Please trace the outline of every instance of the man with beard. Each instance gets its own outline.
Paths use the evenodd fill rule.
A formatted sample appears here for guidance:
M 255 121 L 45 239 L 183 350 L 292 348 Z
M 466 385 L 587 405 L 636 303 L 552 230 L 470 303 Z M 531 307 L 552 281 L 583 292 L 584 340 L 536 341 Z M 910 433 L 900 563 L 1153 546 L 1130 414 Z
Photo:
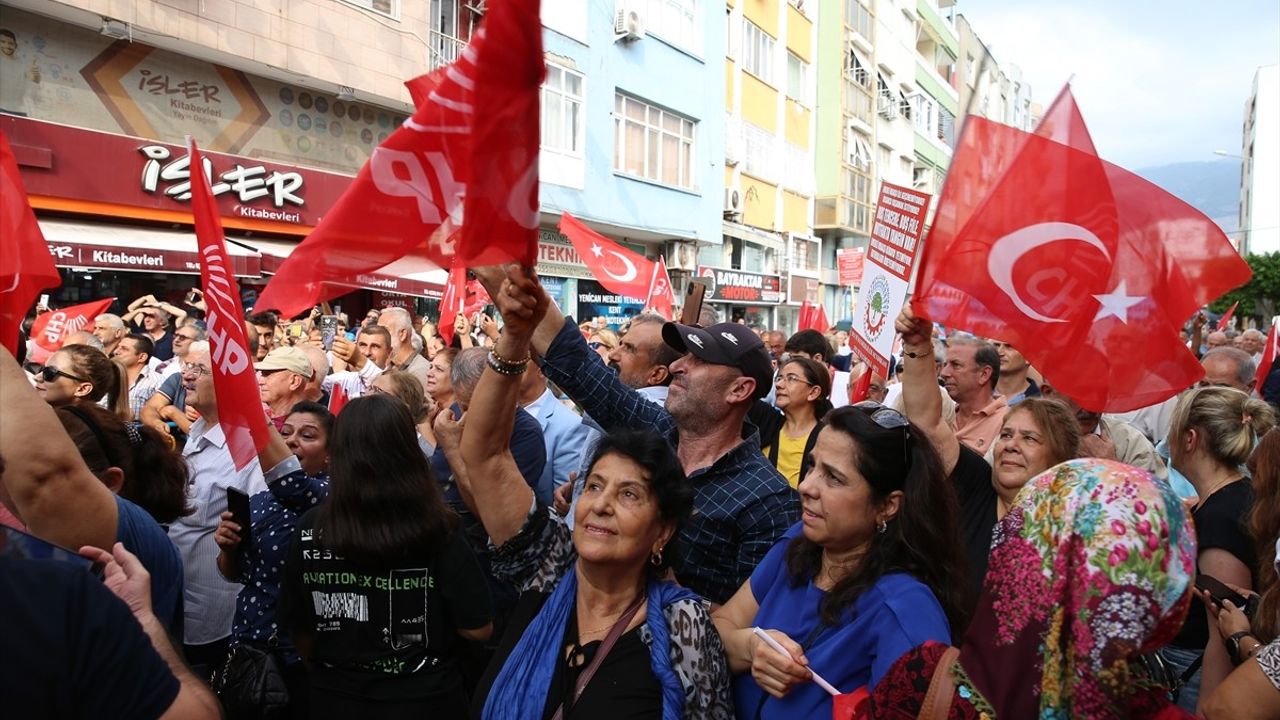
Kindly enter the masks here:
M 425 387 L 430 364 L 421 354 L 415 351 L 412 340 L 414 333 L 411 316 L 404 308 L 391 307 L 383 310 L 378 316 L 377 324 L 387 330 L 390 335 L 391 342 L 390 361 L 389 366 L 409 372 Z

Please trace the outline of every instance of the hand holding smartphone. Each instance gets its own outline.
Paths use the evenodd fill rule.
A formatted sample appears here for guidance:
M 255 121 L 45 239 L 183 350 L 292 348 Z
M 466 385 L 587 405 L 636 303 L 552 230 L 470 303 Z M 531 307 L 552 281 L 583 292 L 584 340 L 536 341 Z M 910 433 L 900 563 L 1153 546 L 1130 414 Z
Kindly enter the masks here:
M 697 326 L 707 288 L 706 284 L 692 279 L 688 284 L 679 322 L 684 325 Z
M 321 331 L 322 346 L 327 351 L 331 350 L 337 333 L 338 319 L 336 315 L 324 315 L 319 318 L 319 327 Z
M 249 495 L 234 487 L 227 487 L 227 501 L 228 509 L 232 514 L 232 521 L 241 527 L 240 535 L 242 546 L 247 547 L 252 544 L 250 501 Z

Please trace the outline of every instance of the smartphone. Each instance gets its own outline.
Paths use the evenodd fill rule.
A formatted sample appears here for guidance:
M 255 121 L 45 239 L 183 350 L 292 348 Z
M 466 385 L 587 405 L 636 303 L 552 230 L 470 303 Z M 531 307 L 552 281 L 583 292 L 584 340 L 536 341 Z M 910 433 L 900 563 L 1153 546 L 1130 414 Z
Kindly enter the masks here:
M 1220 606 L 1225 600 L 1230 600 L 1235 607 L 1244 609 L 1249 600 L 1237 593 L 1215 578 L 1214 577 L 1198 573 L 1195 584 L 1197 588 L 1210 594 Z
M 40 295 L 38 300 L 37 307 L 49 308 L 50 295 L 46 293 Z
M 693 326 L 697 325 L 701 312 L 704 298 L 707 288 L 706 284 L 692 279 L 688 284 L 680 319 L 680 324 Z
M 337 333 L 338 319 L 336 315 L 324 315 L 319 318 L 319 327 L 321 331 L 322 343 L 323 348 L 327 351 L 331 350 Z
M 197 291 L 193 289 L 194 290 L 189 291 L 185 298 L 184 303 L 190 306 L 195 306 L 197 303 Z
M 227 487 L 227 507 L 232 514 L 232 521 L 241 527 L 240 537 L 244 546 L 250 545 L 252 537 L 251 526 L 250 496 L 235 487 Z
M 55 562 L 62 562 L 81 567 L 95 576 L 101 579 L 105 567 L 103 563 L 90 560 L 72 551 L 25 532 L 6 526 L 0 526 L 6 540 L 0 547 L 0 555 L 24 559 Z

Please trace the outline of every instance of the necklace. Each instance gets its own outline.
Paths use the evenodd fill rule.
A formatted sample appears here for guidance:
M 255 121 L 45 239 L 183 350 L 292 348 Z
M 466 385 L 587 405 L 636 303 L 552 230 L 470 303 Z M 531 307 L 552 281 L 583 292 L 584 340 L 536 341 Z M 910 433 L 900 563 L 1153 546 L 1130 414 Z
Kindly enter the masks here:
M 593 629 L 583 629 L 580 627 L 578 633 L 580 637 L 589 636 L 597 634 L 610 629 L 615 625 L 618 618 L 626 612 L 630 608 L 631 604 L 616 613 L 606 616 L 610 621 L 603 625 Z
M 1239 480 L 1243 478 L 1243 475 L 1235 475 L 1218 482 L 1214 485 L 1200 498 L 1194 509 L 1199 509 L 1207 501 L 1209 497 L 1223 487 Z

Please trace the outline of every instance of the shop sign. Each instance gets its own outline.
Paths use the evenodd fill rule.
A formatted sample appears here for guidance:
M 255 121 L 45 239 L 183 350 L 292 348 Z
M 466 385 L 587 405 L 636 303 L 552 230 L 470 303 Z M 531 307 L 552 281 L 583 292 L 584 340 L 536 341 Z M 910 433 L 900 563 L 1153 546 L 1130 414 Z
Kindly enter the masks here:
M 199 274 L 200 270 L 198 253 L 164 249 L 141 249 L 84 244 L 61 241 L 51 241 L 47 244 L 57 267 L 84 268 L 164 273 Z M 259 258 L 255 256 L 228 255 L 235 276 L 259 278 L 261 269 Z
M 215 173 L 211 158 L 205 157 L 205 175 L 213 180 L 211 190 L 215 197 L 229 193 L 241 203 L 238 210 L 241 215 L 296 223 L 300 221 L 300 213 L 263 211 L 259 216 L 259 208 L 250 208 L 245 205 L 266 198 L 277 209 L 289 204 L 300 207 L 306 203 L 300 195 L 304 182 L 303 174 L 293 171 L 269 170 L 261 164 L 247 166 L 238 162 L 231 168 L 220 173 Z M 147 158 L 141 173 L 141 186 L 144 192 L 154 194 L 159 192 L 180 202 L 186 202 L 191 198 L 189 156 L 185 154 L 172 160 L 174 154 L 168 146 L 150 143 L 139 148 L 139 152 Z
M 737 270 L 698 266 L 697 277 L 708 285 L 706 299 L 720 302 L 746 304 L 778 304 L 783 302 L 782 281 L 780 276 Z
M 578 321 L 588 321 L 603 316 L 607 325 L 616 330 L 626 321 L 643 310 L 644 300 L 614 293 L 605 288 L 596 281 L 580 279 L 577 283 L 577 291 Z

